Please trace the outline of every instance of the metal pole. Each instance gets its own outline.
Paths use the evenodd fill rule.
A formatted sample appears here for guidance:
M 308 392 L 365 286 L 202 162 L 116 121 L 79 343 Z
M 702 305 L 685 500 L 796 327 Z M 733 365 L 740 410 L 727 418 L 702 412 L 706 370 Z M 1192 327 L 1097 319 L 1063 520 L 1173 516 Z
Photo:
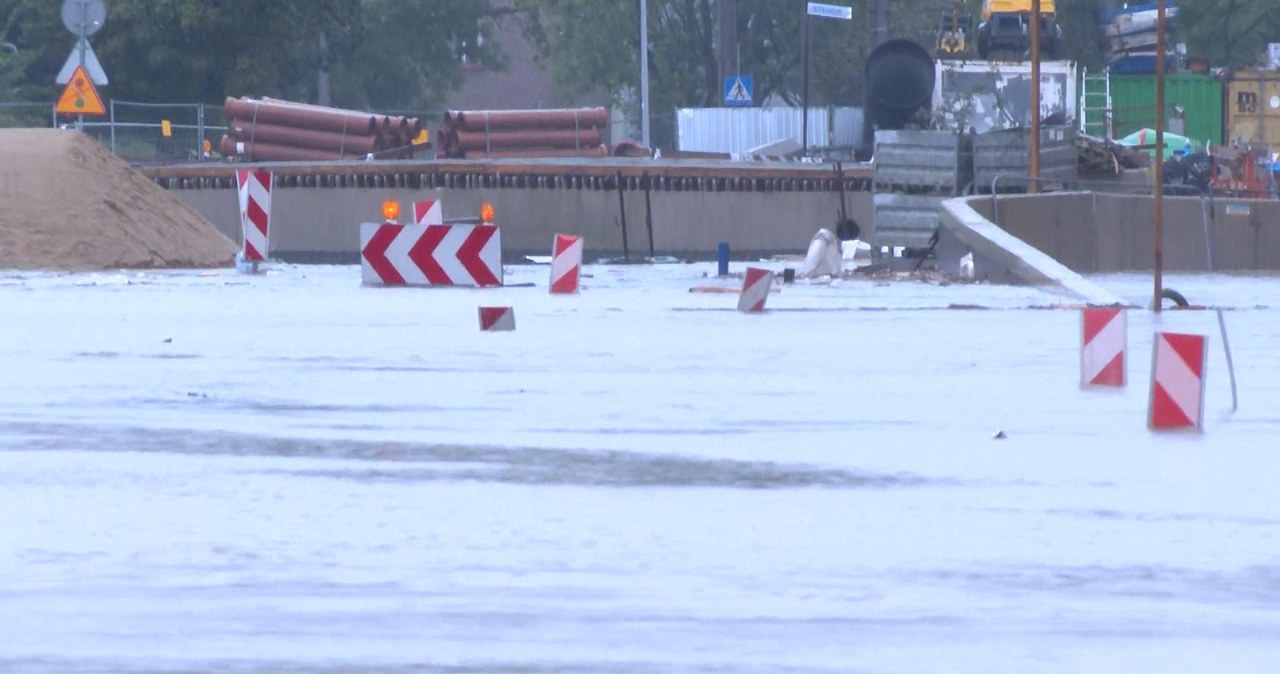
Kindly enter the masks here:
M 1040 77 L 1041 69 L 1040 38 L 1041 0 L 1032 0 L 1031 5 L 1030 45 L 1031 77 L 1030 108 L 1031 116 L 1030 150 L 1029 165 L 1031 181 L 1028 191 L 1034 193 L 1039 192 L 1040 136 L 1040 102 L 1041 96 Z
M 802 88 L 803 107 L 802 118 L 802 153 L 807 156 L 808 144 L 808 119 L 810 76 L 810 37 L 809 18 L 806 7 L 806 12 L 803 17 L 802 38 L 803 81 Z
M 650 148 L 649 91 L 647 17 L 647 0 L 640 0 L 640 31 L 641 91 L 641 127 L 642 145 L 646 148 Z
M 874 43 L 873 48 L 883 44 L 888 38 L 888 0 L 874 0 L 873 7 L 873 23 Z
M 205 116 L 204 112 L 205 104 L 200 102 L 197 107 L 197 156 L 201 161 L 205 159 L 204 149 L 205 133 Z
M 86 40 L 85 31 L 87 20 L 87 2 L 80 2 L 81 18 L 79 25 L 79 40 L 77 47 L 79 54 L 79 66 L 83 69 L 85 62 L 85 48 L 87 44 Z M 77 130 L 83 131 L 83 115 L 77 115 Z
M 626 213 L 624 197 L 624 181 L 622 173 L 619 171 L 616 175 L 619 210 L 622 234 L 622 247 L 624 260 L 629 260 L 629 250 L 628 245 Z
M 1159 314 L 1162 309 L 1162 272 L 1163 262 L 1162 251 L 1163 229 L 1163 180 L 1165 101 L 1165 58 L 1166 0 L 1157 0 L 1157 31 L 1155 80 L 1156 92 L 1156 150 L 1154 180 L 1154 232 L 1153 255 L 1154 313 Z

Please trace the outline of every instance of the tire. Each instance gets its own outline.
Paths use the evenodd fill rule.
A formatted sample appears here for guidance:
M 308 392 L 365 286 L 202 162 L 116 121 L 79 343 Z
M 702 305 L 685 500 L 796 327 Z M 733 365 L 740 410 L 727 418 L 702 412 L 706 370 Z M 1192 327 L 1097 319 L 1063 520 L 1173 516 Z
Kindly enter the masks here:
M 1168 299 L 1173 301 L 1178 308 L 1185 308 L 1189 306 L 1188 302 L 1182 294 L 1175 290 L 1170 288 L 1163 288 L 1161 294 L 1162 299 Z

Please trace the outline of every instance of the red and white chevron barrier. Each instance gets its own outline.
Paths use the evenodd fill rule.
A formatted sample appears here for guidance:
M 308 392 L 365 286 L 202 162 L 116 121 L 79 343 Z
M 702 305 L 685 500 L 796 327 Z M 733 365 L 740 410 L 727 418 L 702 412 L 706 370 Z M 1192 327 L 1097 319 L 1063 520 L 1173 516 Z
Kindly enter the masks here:
M 556 233 L 554 242 L 551 270 L 550 292 L 555 294 L 570 293 L 576 293 L 579 289 L 579 281 L 583 250 L 583 242 L 582 237 Z
M 1149 428 L 1158 430 L 1171 429 L 1202 428 L 1205 385 L 1205 366 L 1207 359 L 1207 338 L 1202 335 L 1156 332 L 1154 349 L 1149 414 Z
M 413 205 L 414 223 L 418 225 L 443 225 L 442 208 L 441 201 L 436 199 L 423 200 L 415 201 Z
M 266 260 L 269 250 L 269 222 L 270 218 L 272 174 L 268 171 L 256 170 L 236 170 L 240 217 L 242 229 L 243 247 L 242 258 L 248 262 L 261 262 Z
M 363 283 L 374 285 L 447 286 L 502 286 L 501 245 L 499 228 L 489 225 L 411 225 L 364 223 L 361 227 L 361 262 Z
M 1099 386 L 1122 387 L 1126 384 L 1127 315 L 1121 307 L 1085 308 L 1082 312 L 1081 380 L 1081 386 Z
M 515 330 L 514 312 L 512 307 L 478 307 L 480 331 L 511 331 Z
M 766 300 L 770 291 L 774 275 L 772 271 L 752 267 L 748 267 L 745 274 L 743 287 L 739 297 L 738 310 L 742 312 L 763 312 Z

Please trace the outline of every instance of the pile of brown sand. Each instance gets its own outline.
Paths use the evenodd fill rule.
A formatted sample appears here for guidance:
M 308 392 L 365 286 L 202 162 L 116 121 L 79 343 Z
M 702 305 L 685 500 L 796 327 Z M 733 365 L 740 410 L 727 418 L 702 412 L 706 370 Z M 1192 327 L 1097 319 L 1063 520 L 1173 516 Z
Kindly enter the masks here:
M 0 129 L 0 269 L 38 269 L 77 271 L 128 268 L 198 268 L 230 265 L 238 246 L 195 211 L 133 169 L 92 138 L 77 131 L 54 129 Z

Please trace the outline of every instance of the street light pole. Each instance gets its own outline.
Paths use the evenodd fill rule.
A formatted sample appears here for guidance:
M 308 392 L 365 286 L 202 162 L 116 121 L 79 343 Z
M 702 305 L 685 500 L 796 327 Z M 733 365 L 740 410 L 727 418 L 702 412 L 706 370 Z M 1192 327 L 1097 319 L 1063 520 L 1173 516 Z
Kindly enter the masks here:
M 641 132 L 642 136 L 641 143 L 646 148 L 650 148 L 649 82 L 648 64 L 647 7 L 647 0 L 640 0 L 640 50 L 641 72 Z
M 810 21 L 807 9 L 802 19 L 803 23 L 802 32 L 802 58 L 803 62 L 802 91 L 803 104 L 802 119 L 802 153 L 807 157 L 808 143 L 808 121 L 810 78 Z
M 1029 169 L 1031 181 L 1028 191 L 1032 193 L 1039 192 L 1040 153 L 1041 105 L 1041 88 L 1040 84 L 1041 68 L 1041 33 L 1040 29 L 1041 15 L 1041 0 L 1032 0 L 1031 5 L 1030 46 L 1031 70 L 1031 90 L 1030 94 L 1031 128 L 1029 147 Z
M 1161 313 L 1163 298 L 1162 280 L 1163 272 L 1163 255 L 1162 251 L 1163 231 L 1163 184 L 1165 101 L 1165 70 L 1166 0 L 1158 0 L 1157 7 L 1156 63 L 1155 67 L 1156 145 L 1154 180 L 1154 203 L 1153 207 L 1154 223 L 1153 270 L 1154 298 L 1153 311 L 1157 314 Z

